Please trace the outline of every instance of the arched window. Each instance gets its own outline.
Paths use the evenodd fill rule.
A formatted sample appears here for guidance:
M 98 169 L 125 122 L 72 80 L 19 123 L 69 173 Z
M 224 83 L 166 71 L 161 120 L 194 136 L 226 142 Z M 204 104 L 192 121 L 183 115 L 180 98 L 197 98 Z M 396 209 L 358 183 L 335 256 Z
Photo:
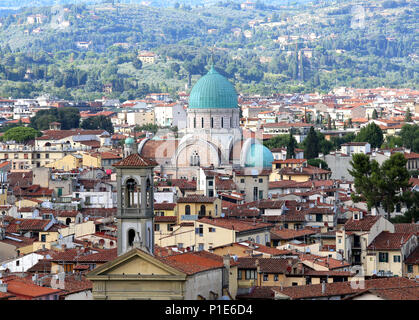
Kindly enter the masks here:
M 67 218 L 66 221 L 66 225 L 69 225 L 71 222 L 71 218 Z
M 204 128 L 204 118 L 201 118 L 201 127 Z
M 135 199 L 136 192 L 138 192 L 137 184 L 135 180 L 133 179 L 128 179 L 126 183 L 126 187 L 125 202 L 126 207 L 130 208 L 135 207 L 136 202 Z
M 193 128 L 196 128 L 196 117 L 194 117 L 193 122 Z
M 232 126 L 232 117 L 229 118 L 230 122 L 230 129 Z
M 224 119 L 225 118 L 221 117 L 221 128 L 224 128 Z
M 130 229 L 129 231 L 128 229 L 128 246 L 131 247 L 133 246 L 133 244 L 135 236 L 135 231 L 134 229 Z
M 205 205 L 201 205 L 199 215 L 201 216 L 205 216 L 206 213 L 206 209 Z
M 213 128 L 214 124 L 214 120 L 212 116 L 211 118 L 211 128 Z
M 190 215 L 191 214 L 190 205 L 186 205 L 185 208 L 185 215 Z

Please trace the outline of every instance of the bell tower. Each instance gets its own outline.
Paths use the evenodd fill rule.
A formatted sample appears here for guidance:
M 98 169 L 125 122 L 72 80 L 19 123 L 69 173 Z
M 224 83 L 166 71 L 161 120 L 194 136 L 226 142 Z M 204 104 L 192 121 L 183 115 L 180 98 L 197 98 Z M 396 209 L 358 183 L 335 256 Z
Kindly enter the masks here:
M 151 254 L 154 254 L 154 207 L 153 184 L 153 168 L 158 165 L 154 160 L 141 157 L 136 151 L 113 165 L 116 169 L 117 177 L 117 217 L 118 232 L 117 236 L 118 256 L 136 247 L 141 249 Z

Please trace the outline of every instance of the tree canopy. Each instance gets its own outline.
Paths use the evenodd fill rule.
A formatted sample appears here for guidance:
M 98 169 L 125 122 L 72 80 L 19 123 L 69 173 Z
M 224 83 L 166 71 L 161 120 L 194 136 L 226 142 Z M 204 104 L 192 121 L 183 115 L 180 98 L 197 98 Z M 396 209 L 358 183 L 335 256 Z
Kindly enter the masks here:
M 31 118 L 31 122 L 30 126 L 38 130 L 48 130 L 51 122 L 61 122 L 61 130 L 67 130 L 75 128 L 79 128 L 80 117 L 80 113 L 78 108 L 70 107 L 62 107 L 60 108 L 53 108 L 45 110 L 41 110 L 37 112 L 35 116 Z
M 95 117 L 90 117 L 82 121 L 81 126 L 81 128 L 86 129 L 90 129 L 94 130 L 97 129 L 101 129 L 105 130 L 111 134 L 115 132 L 114 131 L 113 125 L 110 118 L 103 116 L 93 116 Z
M 372 122 L 366 126 L 362 128 L 358 134 L 356 136 L 354 141 L 357 142 L 368 142 L 371 146 L 373 148 L 380 148 L 383 143 L 384 139 L 383 133 L 379 126 Z
M 381 166 L 376 160 L 370 160 L 369 156 L 364 154 L 359 153 L 352 156 L 351 166 L 353 170 L 348 170 L 350 174 L 354 177 L 354 185 L 356 190 L 356 194 L 352 194 L 352 198 L 355 202 L 366 201 L 368 208 L 369 208 L 382 206 L 390 219 L 390 213 L 394 211 L 396 205 L 403 202 L 403 193 L 409 186 L 409 180 L 410 176 L 406 166 L 406 159 L 402 153 L 395 153 L 391 155 L 389 159 L 383 162 Z
M 5 132 L 3 136 L 1 136 L 2 141 L 14 141 L 20 143 L 24 143 L 30 140 L 32 140 L 42 135 L 39 131 L 33 128 L 29 127 L 14 127 L 9 129 Z

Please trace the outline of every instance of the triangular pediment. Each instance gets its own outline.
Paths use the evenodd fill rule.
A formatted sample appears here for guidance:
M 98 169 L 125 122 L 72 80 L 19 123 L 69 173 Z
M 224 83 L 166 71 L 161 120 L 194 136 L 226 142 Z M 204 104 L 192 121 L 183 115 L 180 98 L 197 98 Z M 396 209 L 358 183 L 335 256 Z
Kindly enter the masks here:
M 105 264 L 91 271 L 87 276 L 109 276 L 113 277 L 122 275 L 127 276 L 168 276 L 177 276 L 186 277 L 186 274 L 166 264 L 162 261 L 155 257 L 139 249 L 133 249 L 128 252 Z

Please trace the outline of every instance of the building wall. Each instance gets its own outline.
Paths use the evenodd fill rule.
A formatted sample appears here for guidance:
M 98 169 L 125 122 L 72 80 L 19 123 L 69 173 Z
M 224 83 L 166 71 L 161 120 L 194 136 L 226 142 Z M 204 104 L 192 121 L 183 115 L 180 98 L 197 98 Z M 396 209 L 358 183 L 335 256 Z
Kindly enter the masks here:
M 64 300 L 93 300 L 93 295 L 91 290 L 87 290 L 83 291 L 71 294 L 65 296 Z
M 153 300 L 177 300 L 184 299 L 184 291 L 185 281 L 179 280 L 162 280 L 156 277 L 156 281 L 144 280 L 134 280 L 129 279 L 123 280 L 101 281 L 93 281 L 93 299 L 96 300 Z
M 243 194 L 244 198 L 245 198 L 245 202 L 250 202 L 255 201 L 254 196 L 254 187 L 258 188 L 258 201 L 259 199 L 259 191 L 263 191 L 262 199 L 266 199 L 268 195 L 269 185 L 270 180 L 268 176 L 256 176 L 258 177 L 239 175 L 233 175 L 233 180 L 237 187 L 237 191 Z M 262 182 L 259 182 L 259 179 L 262 179 Z
M 198 294 L 206 299 L 211 299 L 210 291 L 217 293 L 219 297 L 222 296 L 222 268 L 202 272 L 195 274 L 192 276 L 188 276 L 185 286 L 185 300 L 194 300 L 198 299 Z
M 25 272 L 30 268 L 36 264 L 40 260 L 44 258 L 44 256 L 36 253 L 31 253 L 6 262 L 1 262 L 0 266 L 0 270 L 10 269 L 10 272 Z
M 90 155 L 86 153 L 83 153 L 83 156 L 82 165 L 86 167 L 100 168 L 101 166 L 101 161 L 100 157 L 95 157 Z
M 61 169 L 67 171 L 75 169 L 81 167 L 82 161 L 82 159 L 76 158 L 76 157 L 72 155 L 68 155 L 58 160 L 50 163 L 46 165 L 46 167 L 51 168 Z

